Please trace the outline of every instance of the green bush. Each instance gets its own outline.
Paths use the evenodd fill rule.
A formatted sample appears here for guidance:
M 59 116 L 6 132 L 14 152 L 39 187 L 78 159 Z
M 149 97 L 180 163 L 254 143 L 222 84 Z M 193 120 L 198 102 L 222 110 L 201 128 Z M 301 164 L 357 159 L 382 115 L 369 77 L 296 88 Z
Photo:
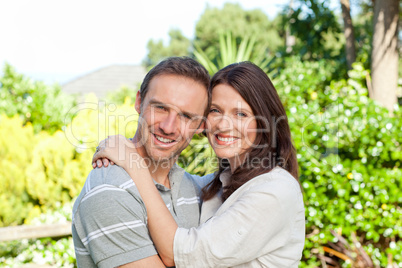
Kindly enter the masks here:
M 136 96 L 138 90 L 134 90 L 134 89 L 124 86 L 119 89 L 108 93 L 107 92 L 106 101 L 109 103 L 113 103 L 117 105 L 119 105 L 123 104 L 127 101 L 134 103 Z M 139 89 L 140 85 L 138 85 L 138 89 Z M 126 99 L 129 98 L 128 100 Z
M 43 131 L 36 134 L 30 123 L 26 124 L 17 115 L 10 119 L 5 115 L 0 115 L 0 186 L 0 226 L 4 226 L 29 223 L 32 218 L 50 209 L 54 209 L 57 202 L 66 203 L 78 195 L 82 188 L 86 177 L 92 168 L 91 161 L 95 148 L 101 140 L 110 135 L 119 133 L 130 137 L 135 133 L 138 116 L 131 102 L 127 98 L 127 102 L 120 106 L 114 104 L 100 103 L 94 96 L 90 96 L 86 101 L 73 109 L 65 116 L 66 127 L 51 134 Z
M 46 85 L 42 82 L 35 82 L 21 74 L 17 73 L 12 66 L 5 64 L 3 71 L 3 77 L 0 77 L 0 114 L 4 113 L 10 117 L 17 115 L 23 119 L 24 124 L 31 122 L 36 133 L 42 130 L 53 132 L 59 130 L 63 125 L 64 115 L 76 104 L 73 96 L 63 93 L 59 85 L 50 86 Z
M 10 119 L 4 115 L 0 115 L 0 203 L 0 227 L 9 225 L 14 223 L 22 223 L 21 216 L 26 217 L 31 214 L 36 214 L 34 208 L 35 204 L 32 203 L 26 189 L 26 176 L 25 171 L 28 164 L 31 160 L 33 155 L 32 148 L 36 141 L 33 129 L 31 124 L 22 126 L 23 122 L 17 115 Z
M 376 265 L 386 267 L 388 263 L 387 255 L 391 254 L 395 263 L 402 264 L 402 240 L 402 210 L 400 206 L 402 199 L 400 192 L 402 177 L 402 143 L 402 131 L 401 108 L 397 107 L 394 117 L 390 117 L 387 110 L 381 107 L 368 97 L 363 78 L 367 71 L 363 69 L 362 64 L 355 64 L 354 69 L 349 72 L 349 79 L 327 82 L 330 75 L 327 61 L 305 62 L 291 60 L 288 65 L 273 82 L 285 104 L 289 118 L 292 133 L 298 152 L 298 159 L 301 171 L 300 178 L 304 191 L 306 210 L 307 237 L 302 267 L 314 267 L 320 265 L 317 254 L 323 254 L 322 246 L 336 240 L 330 232 L 331 228 L 351 240 L 352 233 L 356 233 L 361 243 Z

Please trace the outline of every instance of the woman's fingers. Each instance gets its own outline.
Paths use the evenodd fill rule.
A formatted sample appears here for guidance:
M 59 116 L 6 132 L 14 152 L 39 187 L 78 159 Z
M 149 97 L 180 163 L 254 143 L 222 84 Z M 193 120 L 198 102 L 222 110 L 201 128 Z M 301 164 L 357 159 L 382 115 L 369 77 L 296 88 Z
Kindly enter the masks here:
M 103 166 L 108 168 L 109 164 L 114 165 L 114 162 L 109 160 L 108 158 L 101 158 L 99 159 L 94 160 L 92 164 L 93 168 L 99 167 L 99 168 Z
M 94 162 L 92 164 L 93 168 L 99 167 L 99 168 L 103 166 L 106 167 L 108 167 L 110 162 L 109 159 L 105 158 L 101 158 L 103 159 L 98 159 Z
M 104 158 L 102 160 L 103 166 L 108 167 L 110 161 L 108 160 L 110 159 Z
M 126 163 L 130 158 L 130 154 L 137 153 L 134 143 L 128 139 L 121 135 L 114 135 L 116 136 L 111 136 L 104 140 L 100 142 L 94 155 L 93 154 L 92 164 L 93 168 L 99 168 L 103 166 L 107 167 L 110 165 L 118 165 L 122 166 L 126 164 Z
M 100 167 L 98 168 L 102 167 L 102 163 L 101 159 L 99 159 L 95 162 L 97 162 L 97 167 Z

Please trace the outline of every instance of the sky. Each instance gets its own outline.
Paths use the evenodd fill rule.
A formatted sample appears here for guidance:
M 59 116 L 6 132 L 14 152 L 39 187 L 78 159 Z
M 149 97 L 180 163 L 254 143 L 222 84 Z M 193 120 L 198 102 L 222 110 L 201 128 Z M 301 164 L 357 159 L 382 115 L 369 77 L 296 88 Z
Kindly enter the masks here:
M 112 1 L 96 0 L 0 0 L 0 71 L 6 62 L 10 63 L 17 71 L 37 80 L 41 80 L 49 84 L 56 83 L 63 84 L 85 74 L 106 66 L 114 64 L 140 64 L 147 54 L 146 45 L 150 39 L 162 39 L 168 42 L 168 31 L 173 28 L 180 29 L 187 38 L 193 39 L 196 23 L 207 6 L 221 8 L 225 2 L 239 3 L 245 10 L 260 8 L 271 20 L 284 5 L 288 4 L 290 0 L 240 0 L 236 1 L 226 0 L 117 0 Z

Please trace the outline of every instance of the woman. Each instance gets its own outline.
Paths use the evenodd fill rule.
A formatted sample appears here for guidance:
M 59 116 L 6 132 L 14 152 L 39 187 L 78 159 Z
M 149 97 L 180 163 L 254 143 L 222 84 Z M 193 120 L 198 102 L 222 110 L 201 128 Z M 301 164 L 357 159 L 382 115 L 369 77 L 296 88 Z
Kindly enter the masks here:
M 130 169 L 127 162 L 118 160 L 118 153 L 116 149 L 106 147 L 94 156 L 94 160 L 105 157 L 124 168 L 130 174 L 136 185 L 146 206 L 148 215 L 148 227 L 155 245 L 165 265 L 180 267 L 297 267 L 300 260 L 304 243 L 305 231 L 303 198 L 298 180 L 298 168 L 294 146 L 292 145 L 290 131 L 285 111 L 277 93 L 268 76 L 257 66 L 248 62 L 242 62 L 225 67 L 214 75 L 211 81 L 212 103 L 209 115 L 207 136 L 219 160 L 219 170 L 213 175 L 214 179 L 203 190 L 203 202 L 201 216 L 201 225 L 197 228 L 186 229 L 178 227 L 154 186 L 148 170 L 137 165 L 136 170 Z M 125 142 L 122 137 L 115 137 L 115 142 Z

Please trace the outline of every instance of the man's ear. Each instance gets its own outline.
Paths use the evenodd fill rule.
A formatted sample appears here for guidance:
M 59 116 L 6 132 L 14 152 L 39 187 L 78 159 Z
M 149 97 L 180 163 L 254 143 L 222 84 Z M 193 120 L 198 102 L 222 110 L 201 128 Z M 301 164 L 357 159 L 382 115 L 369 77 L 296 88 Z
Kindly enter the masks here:
M 196 132 L 196 134 L 199 134 L 205 131 L 205 128 L 206 124 L 204 120 L 200 125 Z
M 135 108 L 139 115 L 141 112 L 141 100 L 140 91 L 138 91 L 136 95 L 135 106 Z

